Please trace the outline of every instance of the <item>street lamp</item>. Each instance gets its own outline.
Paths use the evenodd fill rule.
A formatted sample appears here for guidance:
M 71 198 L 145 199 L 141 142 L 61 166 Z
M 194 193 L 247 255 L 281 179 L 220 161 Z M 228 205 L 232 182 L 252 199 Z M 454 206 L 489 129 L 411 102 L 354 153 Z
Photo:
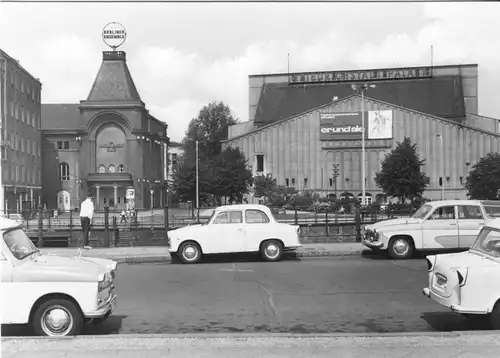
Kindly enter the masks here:
M 339 175 L 339 165 L 338 163 L 334 163 L 333 166 L 333 174 L 332 172 L 333 177 L 334 185 L 335 201 L 337 201 L 337 179 Z
M 441 174 L 442 172 L 441 181 L 441 200 L 444 200 L 444 179 L 445 175 L 444 164 L 444 146 L 443 137 L 441 134 L 437 134 L 436 137 L 440 140 L 441 146 Z
M 366 169 L 366 161 L 365 156 L 366 158 L 365 143 L 365 130 L 364 107 L 364 95 L 365 91 L 369 88 L 374 88 L 377 86 L 371 83 L 370 85 L 366 83 L 361 85 L 352 84 L 351 87 L 356 92 L 361 91 L 361 102 L 362 110 L 361 108 L 362 118 L 362 131 L 361 142 L 362 146 L 361 153 L 361 170 L 362 202 L 363 206 L 365 202 L 366 190 L 365 175 Z

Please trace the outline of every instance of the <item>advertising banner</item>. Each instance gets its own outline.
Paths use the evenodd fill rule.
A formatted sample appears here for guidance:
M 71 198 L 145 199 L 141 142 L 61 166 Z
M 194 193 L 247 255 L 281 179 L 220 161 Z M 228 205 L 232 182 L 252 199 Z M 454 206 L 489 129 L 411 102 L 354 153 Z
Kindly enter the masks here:
M 339 140 L 360 140 L 363 131 L 362 124 L 362 114 L 359 110 L 358 112 L 330 113 L 320 113 L 320 140 L 324 141 Z M 392 139 L 393 118 L 391 109 L 384 111 L 367 111 L 364 113 L 365 139 Z

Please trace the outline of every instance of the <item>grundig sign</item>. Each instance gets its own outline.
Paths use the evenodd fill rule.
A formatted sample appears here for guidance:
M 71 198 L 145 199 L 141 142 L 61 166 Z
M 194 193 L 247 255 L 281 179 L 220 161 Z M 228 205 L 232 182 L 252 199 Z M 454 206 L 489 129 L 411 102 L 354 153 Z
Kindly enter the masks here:
M 377 70 L 355 71 L 325 72 L 319 72 L 296 74 L 289 75 L 289 83 L 292 84 L 318 83 L 339 82 L 379 81 L 405 79 L 415 79 L 432 78 L 432 68 L 428 67 L 420 67 L 416 68 L 383 69 Z
M 124 144 L 115 144 L 112 142 L 108 143 L 110 144 L 103 144 L 98 147 L 101 148 L 106 149 L 106 152 L 116 152 L 116 149 L 119 148 L 123 148 L 124 146 Z

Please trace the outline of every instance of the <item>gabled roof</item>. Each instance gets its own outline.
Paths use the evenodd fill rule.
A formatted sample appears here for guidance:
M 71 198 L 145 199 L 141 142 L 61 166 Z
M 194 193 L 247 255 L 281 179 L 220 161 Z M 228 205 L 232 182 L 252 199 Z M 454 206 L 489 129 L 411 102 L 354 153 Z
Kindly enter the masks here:
M 256 122 L 254 129 L 250 131 L 234 137 L 225 140 L 221 140 L 221 143 L 230 142 L 249 135 L 282 123 L 295 118 L 317 111 L 330 106 L 334 103 L 339 103 L 347 101 L 353 98 L 361 99 L 361 95 L 355 93 L 348 96 L 319 106 L 283 119 L 278 120 L 270 123 L 266 123 L 259 125 Z M 372 102 L 402 110 L 412 112 L 419 115 L 437 119 L 450 124 L 457 125 L 461 127 L 494 136 L 500 137 L 500 133 L 496 133 L 460 123 L 453 120 L 440 117 L 430 114 L 425 113 L 394 104 L 379 100 L 365 95 L 364 100 Z
M 41 130 L 74 130 L 80 128 L 80 115 L 79 104 L 47 104 L 43 103 L 41 107 Z
M 371 88 L 366 92 L 371 98 L 398 105 L 410 109 L 444 118 L 465 118 L 465 106 L 460 78 L 459 76 L 450 76 L 448 77 L 437 77 L 429 79 L 405 80 L 378 82 L 375 88 Z M 341 99 L 350 96 L 353 92 L 349 83 L 314 84 L 302 85 L 291 85 L 280 83 L 270 83 L 263 86 L 254 120 L 259 125 L 270 123 L 282 119 L 287 118 L 332 101 L 334 97 Z
M 95 80 L 88 96 L 87 101 L 93 101 L 97 102 L 108 101 L 120 101 L 141 102 L 141 99 L 126 63 L 126 53 L 121 51 L 105 51 L 103 54 L 103 60 Z

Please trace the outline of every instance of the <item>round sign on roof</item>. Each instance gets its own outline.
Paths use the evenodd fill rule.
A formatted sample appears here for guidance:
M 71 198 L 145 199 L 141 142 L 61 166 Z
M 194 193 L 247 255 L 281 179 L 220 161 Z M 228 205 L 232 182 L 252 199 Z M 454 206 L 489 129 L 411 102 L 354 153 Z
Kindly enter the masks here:
M 115 50 L 125 42 L 127 36 L 126 31 L 123 25 L 116 22 L 112 22 L 107 24 L 104 28 L 102 32 L 103 41 L 110 47 Z

